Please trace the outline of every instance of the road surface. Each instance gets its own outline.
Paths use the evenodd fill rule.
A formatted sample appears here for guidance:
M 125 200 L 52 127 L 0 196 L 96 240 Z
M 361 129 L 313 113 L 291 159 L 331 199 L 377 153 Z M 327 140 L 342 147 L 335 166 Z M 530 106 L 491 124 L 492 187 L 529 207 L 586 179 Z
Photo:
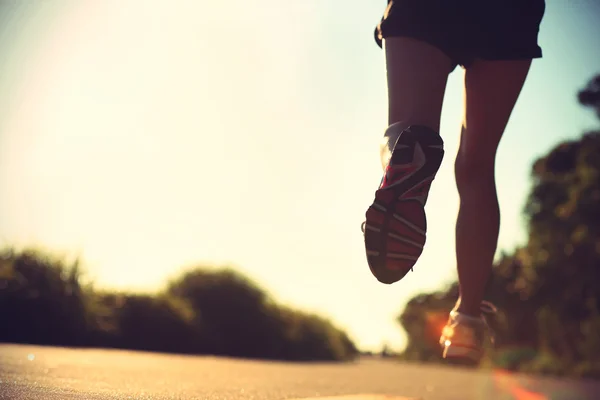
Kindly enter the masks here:
M 331 364 L 327 363 L 301 364 L 253 361 L 208 357 L 181 356 L 110 350 L 88 350 L 30 346 L 0 345 L 0 399 L 23 400 L 69 400 L 73 399 L 100 400 L 134 399 L 145 400 L 190 400 L 199 399 L 222 400 L 273 400 L 317 398 L 321 397 L 365 394 L 364 399 L 380 400 L 385 397 L 369 397 L 365 395 L 388 395 L 390 400 L 408 399 L 437 400 L 502 400 L 506 399 L 527 400 L 583 400 L 600 398 L 600 382 L 583 382 L 533 378 L 489 371 L 478 372 L 447 367 L 415 365 L 376 359 L 365 359 L 349 364 Z M 358 400 L 362 397 L 340 397 L 339 399 Z

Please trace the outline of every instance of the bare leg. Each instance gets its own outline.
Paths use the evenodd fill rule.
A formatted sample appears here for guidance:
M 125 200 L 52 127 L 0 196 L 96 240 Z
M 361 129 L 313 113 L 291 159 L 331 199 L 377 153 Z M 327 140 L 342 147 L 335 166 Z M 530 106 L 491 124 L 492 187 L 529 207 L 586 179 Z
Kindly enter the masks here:
M 387 69 L 389 106 L 389 125 L 386 131 L 381 148 L 381 163 L 385 172 L 372 204 L 366 212 L 364 228 L 365 246 L 369 267 L 374 276 L 382 283 L 391 284 L 400 280 L 411 270 L 421 255 L 426 239 L 427 222 L 424 208 L 430 188 L 443 158 L 443 141 L 439 134 L 440 115 L 447 79 L 451 66 L 451 60 L 439 49 L 424 42 L 412 39 L 395 37 L 384 41 Z
M 388 91 L 388 125 L 396 125 L 397 129 L 392 129 L 387 132 L 381 144 L 381 159 L 383 170 L 387 166 L 392 150 L 400 132 L 411 125 L 421 125 L 426 126 L 439 133 L 441 110 L 449 71 L 451 67 L 451 61 L 441 50 L 424 42 L 404 37 L 394 37 L 384 40 L 387 73 Z
M 500 215 L 495 182 L 495 158 L 499 143 L 530 68 L 531 60 L 507 61 L 485 61 L 479 60 L 467 69 L 465 76 L 465 115 L 462 128 L 460 146 L 455 164 L 456 181 L 460 199 L 460 207 L 456 227 L 456 250 L 460 291 L 460 297 L 456 307 L 459 312 L 469 315 L 476 316 L 480 314 L 480 303 L 483 298 L 486 284 L 490 275 L 499 233 Z

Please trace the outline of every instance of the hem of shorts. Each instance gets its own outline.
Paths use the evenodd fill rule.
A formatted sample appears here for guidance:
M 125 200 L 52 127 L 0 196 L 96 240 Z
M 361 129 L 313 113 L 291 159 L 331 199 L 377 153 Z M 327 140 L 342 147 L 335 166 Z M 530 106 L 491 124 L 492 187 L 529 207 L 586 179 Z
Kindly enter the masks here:
M 543 53 L 540 49 L 536 51 L 528 52 L 520 52 L 501 54 L 502 53 L 487 55 L 478 55 L 476 58 L 489 61 L 510 61 L 527 60 L 538 59 L 543 58 Z
M 383 50 L 383 40 L 387 38 L 396 37 L 402 37 L 411 39 L 421 41 L 435 47 L 442 52 L 451 60 L 452 64 L 449 72 L 451 72 L 459 65 L 461 65 L 459 61 L 456 60 L 453 54 L 452 54 L 441 45 L 435 41 L 430 39 L 425 36 L 407 32 L 405 33 L 397 33 L 390 35 L 383 36 L 378 34 L 379 32 L 377 29 L 375 35 L 375 40 L 378 46 Z

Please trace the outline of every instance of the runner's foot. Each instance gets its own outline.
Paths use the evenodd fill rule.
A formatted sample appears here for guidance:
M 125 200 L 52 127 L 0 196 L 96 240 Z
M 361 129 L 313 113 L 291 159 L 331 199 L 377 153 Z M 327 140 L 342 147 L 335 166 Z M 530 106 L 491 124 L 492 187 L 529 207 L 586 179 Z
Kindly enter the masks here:
M 469 316 L 461 313 L 455 310 L 451 310 L 448 322 L 443 329 L 439 342 L 443 350 L 443 358 L 448 362 L 454 364 L 470 366 L 475 366 L 479 364 L 483 354 L 484 341 L 486 330 L 487 329 L 493 343 L 494 339 L 493 334 L 483 314 L 479 317 Z M 496 314 L 496 306 L 486 301 L 482 301 L 481 306 L 482 312 L 488 314 Z

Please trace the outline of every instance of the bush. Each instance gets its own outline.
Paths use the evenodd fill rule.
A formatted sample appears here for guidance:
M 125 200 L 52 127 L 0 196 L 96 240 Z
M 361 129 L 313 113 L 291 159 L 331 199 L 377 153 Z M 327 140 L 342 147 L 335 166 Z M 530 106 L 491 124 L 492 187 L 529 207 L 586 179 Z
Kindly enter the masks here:
M 597 360 L 600 354 L 600 248 L 600 129 L 585 133 L 577 140 L 568 140 L 558 145 L 534 163 L 532 169 L 532 187 L 524 209 L 528 231 L 528 241 L 512 255 L 504 255 L 493 269 L 486 299 L 495 302 L 501 312 L 490 323 L 497 333 L 496 349 L 487 352 L 486 365 L 541 374 L 600 377 L 600 366 Z M 440 331 L 431 336 L 432 317 L 442 309 L 450 310 L 458 296 L 456 285 L 440 294 L 419 295 L 410 301 L 399 319 L 410 337 L 404 359 L 440 361 L 439 348 L 434 340 Z M 600 117 L 600 75 L 593 79 L 579 95 L 580 104 L 594 108 Z
M 248 278 L 230 269 L 212 270 L 194 269 L 175 280 L 168 287 L 169 294 L 186 299 L 202 317 L 207 327 L 206 333 L 213 345 L 214 353 L 237 357 L 285 359 L 290 360 L 342 360 L 353 358 L 357 352 L 354 345 L 346 334 L 333 327 L 330 322 L 318 317 L 279 306 L 267 294 Z
M 354 344 L 345 332 L 337 328 L 329 321 L 316 315 L 297 311 L 282 307 L 279 310 L 279 317 L 281 333 L 281 354 L 284 359 L 303 361 L 320 360 L 351 360 L 358 356 L 358 351 Z
M 60 260 L 33 250 L 28 250 L 18 253 L 11 250 L 2 250 L 0 254 L 0 319 L 2 323 L 0 330 L 0 341 L 19 343 L 41 343 L 55 345 L 79 345 L 86 344 L 87 326 L 86 294 L 80 283 L 80 270 L 78 261 L 68 265 Z
M 519 371 L 524 373 L 535 374 L 539 374 L 553 376 L 563 376 L 568 374 L 570 365 L 565 365 L 560 358 L 553 354 L 548 352 L 543 352 L 538 355 L 532 360 L 519 366 Z
M 252 282 L 240 274 L 228 269 L 212 271 L 197 268 L 184 274 L 170 284 L 167 290 L 170 295 L 182 298 L 189 302 L 192 306 L 201 316 L 208 329 L 206 333 L 213 346 L 212 352 L 216 354 L 240 357 L 257 357 L 264 356 L 270 358 L 277 354 L 273 347 L 277 328 L 273 313 L 269 306 L 271 302 L 266 293 Z
M 81 287 L 79 263 L 66 264 L 61 260 L 38 251 L 15 252 L 11 250 L 5 250 L 0 253 L 0 318 L 3 322 L 0 328 L 0 342 L 52 345 L 110 347 L 136 350 L 290 360 L 350 360 L 358 354 L 357 349 L 347 335 L 324 318 L 282 307 L 274 302 L 267 293 L 246 277 L 230 269 L 210 270 L 199 268 L 187 272 L 167 285 L 166 291 L 153 295 L 131 294 L 95 291 L 91 286 Z
M 100 340 L 97 344 L 106 346 L 137 350 L 179 353 L 201 353 L 202 349 L 202 337 L 196 314 L 189 304 L 184 300 L 175 297 L 164 295 L 155 296 L 130 294 L 102 294 L 99 301 L 111 310 L 112 325 L 117 328 L 110 331 L 103 331 L 100 337 L 104 339 L 104 343 Z

